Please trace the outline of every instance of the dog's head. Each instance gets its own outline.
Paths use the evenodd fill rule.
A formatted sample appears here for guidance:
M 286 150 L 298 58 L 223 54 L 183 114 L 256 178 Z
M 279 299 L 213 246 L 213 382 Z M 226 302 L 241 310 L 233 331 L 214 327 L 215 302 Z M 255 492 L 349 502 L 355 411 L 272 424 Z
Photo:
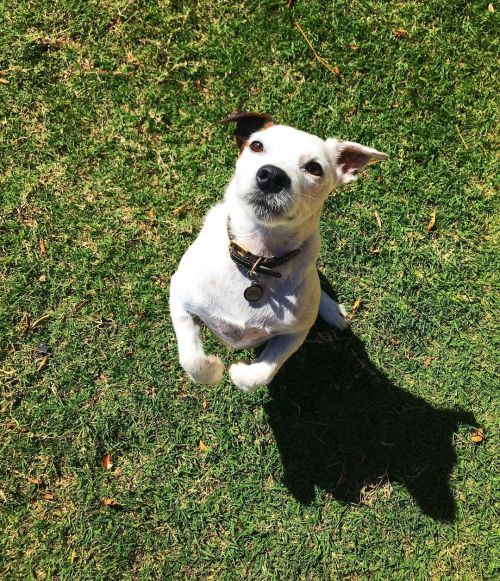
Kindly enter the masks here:
M 225 123 L 236 122 L 234 134 L 240 153 L 235 172 L 226 195 L 245 205 L 258 221 L 267 223 L 302 222 L 320 210 L 327 196 L 335 187 L 355 180 L 359 172 L 370 162 L 387 159 L 386 155 L 374 149 L 352 142 L 333 139 L 323 140 L 311 134 L 283 125 L 275 125 L 269 115 L 236 111 L 221 122 Z

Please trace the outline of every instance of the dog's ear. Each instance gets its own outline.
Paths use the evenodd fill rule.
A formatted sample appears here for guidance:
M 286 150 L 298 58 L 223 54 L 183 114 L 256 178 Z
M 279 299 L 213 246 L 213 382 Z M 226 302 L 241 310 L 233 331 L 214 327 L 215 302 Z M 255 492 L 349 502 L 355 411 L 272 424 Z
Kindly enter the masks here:
M 274 124 L 272 118 L 266 114 L 252 113 L 236 109 L 227 117 L 221 120 L 220 123 L 236 123 L 236 127 L 233 134 L 239 149 L 242 150 L 246 142 L 251 134 L 264 128 Z
M 388 159 L 387 155 L 376 150 L 354 142 L 331 139 L 327 139 L 326 142 L 335 171 L 338 185 L 341 185 L 356 180 L 359 172 L 370 163 Z

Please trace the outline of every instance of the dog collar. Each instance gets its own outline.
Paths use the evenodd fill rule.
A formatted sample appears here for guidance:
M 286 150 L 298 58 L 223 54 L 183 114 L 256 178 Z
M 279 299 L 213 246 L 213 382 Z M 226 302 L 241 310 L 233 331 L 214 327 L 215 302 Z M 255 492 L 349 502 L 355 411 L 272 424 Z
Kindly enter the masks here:
M 247 273 L 247 277 L 251 282 L 251 286 L 246 288 L 244 292 L 244 296 L 250 303 L 258 300 L 263 296 L 264 288 L 256 274 L 260 274 L 277 278 L 281 278 L 281 273 L 273 269 L 284 264 L 301 252 L 302 245 L 288 253 L 278 257 L 274 256 L 268 257 L 253 254 L 233 239 L 230 223 L 229 215 L 226 222 L 229 242 L 229 255 L 235 264 L 249 269 Z

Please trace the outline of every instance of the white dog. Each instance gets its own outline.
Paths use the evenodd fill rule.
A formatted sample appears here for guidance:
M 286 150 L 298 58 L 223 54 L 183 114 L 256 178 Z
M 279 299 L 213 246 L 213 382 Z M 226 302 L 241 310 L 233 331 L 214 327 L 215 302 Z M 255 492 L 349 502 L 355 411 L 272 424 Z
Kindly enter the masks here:
M 248 392 L 269 384 L 284 362 L 301 346 L 318 314 L 337 329 L 343 329 L 348 325 L 343 308 L 321 290 L 316 264 L 320 249 L 319 219 L 327 195 L 336 187 L 355 180 L 359 171 L 372 161 L 387 159 L 385 154 L 353 142 L 320 138 L 287 126 L 275 125 L 270 116 L 236 111 L 222 122 L 236 122 L 235 136 L 240 152 L 235 173 L 226 190 L 224 201 L 211 209 L 198 237 L 185 253 L 171 282 L 170 310 L 177 338 L 180 363 L 194 382 L 214 385 L 221 380 L 224 367 L 219 357 L 205 354 L 200 333 L 201 321 L 225 344 L 234 348 L 251 348 L 268 342 L 254 363 L 241 361 L 230 365 L 229 374 L 235 386 Z

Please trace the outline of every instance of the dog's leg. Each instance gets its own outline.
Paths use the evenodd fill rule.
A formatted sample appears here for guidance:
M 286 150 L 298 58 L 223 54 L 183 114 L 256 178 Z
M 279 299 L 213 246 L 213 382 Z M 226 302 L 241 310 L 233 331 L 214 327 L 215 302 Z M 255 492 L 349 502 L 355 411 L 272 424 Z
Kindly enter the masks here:
M 242 361 L 235 363 L 230 367 L 229 372 L 231 378 L 234 384 L 243 391 L 252 392 L 260 386 L 266 385 L 270 383 L 275 375 L 288 358 L 303 344 L 309 329 L 293 334 L 275 336 L 268 341 L 264 349 L 256 361 L 250 364 Z
M 334 300 L 323 290 L 321 290 L 319 313 L 322 318 L 329 324 L 339 330 L 345 330 L 349 324 L 344 306 L 338 303 Z
M 177 339 L 180 364 L 194 382 L 205 384 L 215 384 L 220 382 L 224 368 L 222 361 L 217 357 L 212 355 L 207 356 L 204 351 L 200 333 L 200 325 L 193 317 L 190 313 L 185 310 L 181 304 L 171 297 L 170 306 L 171 315 Z

